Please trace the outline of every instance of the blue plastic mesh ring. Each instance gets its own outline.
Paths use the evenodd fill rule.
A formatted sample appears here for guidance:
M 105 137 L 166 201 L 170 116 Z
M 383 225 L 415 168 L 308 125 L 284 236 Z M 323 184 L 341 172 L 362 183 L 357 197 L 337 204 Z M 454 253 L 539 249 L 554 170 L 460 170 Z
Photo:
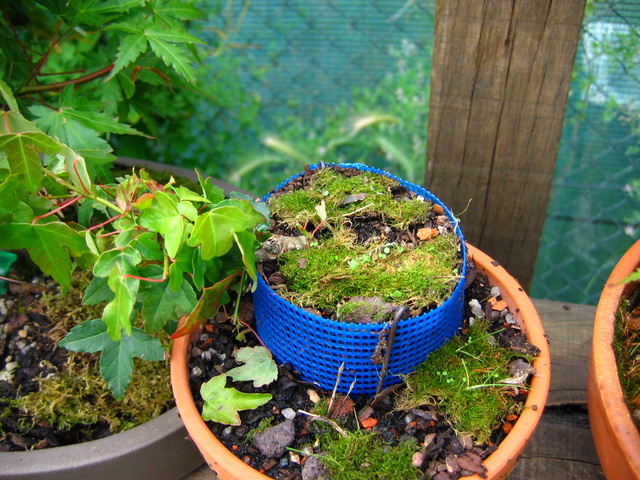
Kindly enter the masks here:
M 329 320 L 301 309 L 279 296 L 262 278 L 258 277 L 257 288 L 253 295 L 258 334 L 279 364 L 291 364 L 301 380 L 316 384 L 323 389 L 330 390 L 334 388 L 340 367 L 345 363 L 337 391 L 344 393 L 350 391 L 354 394 L 373 394 L 376 390 L 382 366 L 373 364 L 371 359 L 379 342 L 381 332 L 389 327 L 391 323 L 373 324 L 358 324 Z M 456 227 L 455 231 L 461 242 L 463 264 L 461 277 L 451 296 L 439 307 L 422 315 L 400 321 L 397 328 L 384 387 L 401 382 L 401 376 L 409 373 L 433 351 L 453 337 L 463 322 L 464 279 L 467 271 L 467 253 L 462 232 L 449 209 L 436 197 L 422 187 L 400 179 L 386 172 L 360 164 L 344 164 L 338 165 L 382 174 L 394 179 L 406 188 L 443 207 L 446 214 Z M 299 174 L 282 183 L 278 188 L 283 186 Z M 315 164 L 312 169 L 320 167 Z

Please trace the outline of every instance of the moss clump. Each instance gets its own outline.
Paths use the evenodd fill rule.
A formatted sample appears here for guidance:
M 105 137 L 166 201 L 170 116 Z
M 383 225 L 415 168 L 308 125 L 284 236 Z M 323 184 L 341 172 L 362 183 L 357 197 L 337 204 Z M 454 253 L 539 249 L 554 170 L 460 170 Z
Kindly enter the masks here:
M 451 294 L 459 280 L 460 241 L 446 217 L 435 213 L 431 203 L 404 188 L 394 179 L 372 172 L 352 170 L 347 171 L 328 167 L 315 170 L 308 179 L 309 187 L 283 192 L 276 192 L 269 198 L 269 205 L 276 229 L 290 233 L 302 229 L 315 234 L 309 250 L 293 250 L 280 255 L 278 264 L 288 290 L 278 292 L 299 307 L 333 311 L 351 297 L 376 297 L 383 303 L 409 306 L 412 315 L 418 315 L 442 304 Z M 448 226 L 436 229 L 437 218 Z M 429 236 L 423 236 L 421 230 L 437 232 Z
M 326 453 L 322 458 L 323 463 L 330 473 L 332 478 L 343 480 L 406 480 L 423 478 L 422 472 L 412 465 L 412 456 L 417 448 L 415 440 L 402 441 L 395 445 L 387 444 L 378 434 L 361 431 L 357 431 L 346 437 L 338 437 L 326 442 L 322 447 Z
M 624 396 L 636 425 L 640 426 L 640 362 L 639 358 L 640 352 L 640 313 L 637 309 L 630 311 L 629 300 L 624 300 L 621 304 L 616 320 L 614 348 L 618 367 L 618 373 Z
M 168 380 L 169 376 L 168 362 L 146 362 L 137 360 L 132 381 L 125 397 L 122 401 L 118 401 L 112 396 L 106 383 L 102 380 L 96 359 L 89 356 L 74 353 L 70 355 L 66 370 L 40 380 L 40 390 L 22 397 L 22 407 L 34 417 L 44 420 L 62 430 L 67 430 L 79 424 L 93 424 L 106 420 L 112 433 L 116 433 L 148 421 L 165 412 L 173 400 Z
M 395 245 L 388 248 L 388 253 L 383 253 L 386 246 L 383 242 L 363 245 L 345 241 L 344 237 L 334 237 L 308 250 L 289 251 L 280 257 L 282 274 L 288 286 L 288 300 L 301 307 L 334 308 L 347 296 L 380 297 L 385 302 L 410 306 L 412 314 L 416 315 L 433 306 L 441 304 L 448 298 L 459 279 L 456 269 L 459 261 L 458 238 L 453 235 L 439 235 L 430 241 L 421 243 L 416 249 L 406 249 Z M 301 262 L 305 263 L 305 269 L 300 268 Z
M 398 182 L 386 176 L 371 172 L 363 171 L 358 175 L 350 177 L 342 175 L 331 168 L 317 169 L 311 178 L 309 188 L 304 190 L 295 190 L 284 195 L 274 195 L 269 200 L 269 206 L 273 217 L 278 218 L 281 223 L 291 228 L 308 223 L 318 224 L 320 220 L 316 209 L 323 201 L 329 223 L 335 228 L 341 228 L 350 222 L 349 217 L 355 211 L 362 216 L 372 213 L 380 214 L 386 223 L 392 228 L 405 229 L 410 223 L 426 221 L 430 213 L 432 204 L 417 196 L 410 200 L 392 201 L 392 190 L 400 187 Z
M 439 349 L 431 353 L 415 372 L 408 375 L 406 379 L 407 388 L 396 405 L 398 409 L 407 410 L 428 404 L 437 404 L 439 409 L 459 432 L 473 435 L 480 442 L 487 442 L 493 430 L 499 426 L 506 413 L 516 413 L 521 407 L 513 397 L 513 385 L 500 383 L 500 380 L 509 377 L 508 367 L 514 353 L 510 350 L 497 346 L 488 331 L 489 323 L 485 320 L 477 320 L 466 336 L 457 336 Z

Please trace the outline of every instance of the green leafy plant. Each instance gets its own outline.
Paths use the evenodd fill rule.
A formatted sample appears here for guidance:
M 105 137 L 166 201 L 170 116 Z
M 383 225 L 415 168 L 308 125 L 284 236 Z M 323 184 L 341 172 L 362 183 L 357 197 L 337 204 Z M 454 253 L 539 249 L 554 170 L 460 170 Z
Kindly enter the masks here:
M 0 37 L 2 41 L 0 93 L 4 99 L 0 122 L 0 249 L 26 249 L 38 267 L 68 290 L 73 272 L 80 267 L 94 274 L 82 298 L 85 304 L 104 304 L 101 318 L 86 321 L 74 328 L 60 344 L 74 351 L 101 352 L 100 370 L 116 398 L 122 398 L 131 378 L 134 356 L 156 361 L 164 359 L 164 348 L 152 334 L 165 330 L 174 335 L 186 334 L 228 301 L 230 288 L 243 289 L 245 274 L 255 279 L 256 228 L 266 220 L 250 200 L 239 198 L 226 199 L 222 190 L 200 176 L 198 192 L 176 184 L 173 178 L 163 184 L 152 179 L 146 171 L 132 171 L 113 182 L 110 171 L 112 157 L 108 137 L 113 134 L 142 134 L 118 119 L 152 119 L 136 106 L 136 93 L 140 85 L 169 89 L 195 82 L 193 63 L 201 59 L 195 45 L 202 42 L 187 32 L 183 22 L 201 16 L 192 3 L 169 0 L 51 1 L 1 3 Z M 58 72 L 57 66 L 73 67 L 73 72 Z M 86 65 L 103 64 L 87 74 Z M 184 324 L 177 330 L 177 319 L 184 315 Z M 51 35 L 39 38 L 40 30 Z
M 227 378 L 231 377 L 235 381 L 252 381 L 255 388 L 269 384 L 277 379 L 278 371 L 277 366 L 270 353 L 265 347 L 242 347 L 234 353 L 236 361 L 244 364 L 230 370 L 225 374 L 216 376 L 201 386 L 201 394 L 205 402 L 203 408 L 202 415 L 203 419 L 231 425 L 240 425 L 241 421 L 238 412 L 243 410 L 254 409 L 271 400 L 272 394 L 244 393 L 232 387 L 226 387 Z

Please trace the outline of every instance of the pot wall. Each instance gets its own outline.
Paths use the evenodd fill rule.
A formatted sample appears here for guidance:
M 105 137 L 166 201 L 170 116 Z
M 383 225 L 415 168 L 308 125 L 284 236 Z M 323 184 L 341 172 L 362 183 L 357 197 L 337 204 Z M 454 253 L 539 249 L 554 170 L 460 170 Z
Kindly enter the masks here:
M 487 478 L 494 480 L 505 478 L 515 465 L 518 457 L 531 437 L 542 414 L 550 385 L 550 354 L 546 337 L 539 317 L 532 303 L 520 285 L 498 264 L 485 254 L 468 244 L 469 261 L 475 262 L 476 266 L 489 277 L 491 284 L 499 286 L 503 297 L 509 305 L 517 321 L 526 332 L 530 342 L 540 348 L 540 354 L 534 363 L 537 373 L 532 382 L 530 391 L 522 414 L 512 430 L 496 451 L 484 461 L 488 470 Z M 225 447 L 213 434 L 202 419 L 194 401 L 190 388 L 187 362 L 191 338 L 186 335 L 174 341 L 171 362 L 171 378 L 174 395 L 180 415 L 190 434 L 210 466 L 217 474 L 221 480 L 268 480 L 268 477 L 258 472 L 244 463 Z M 479 475 L 464 477 L 469 480 L 481 480 Z
M 35 451 L 0 453 L 0 480 L 115 480 L 119 479 L 136 480 L 175 480 L 181 478 L 196 469 L 203 463 L 203 459 L 195 445 L 188 437 L 187 431 L 179 417 L 177 407 L 160 416 L 132 429 L 101 439 L 80 444 L 52 448 Z
M 620 260 L 612 272 L 605 285 L 597 307 L 592 340 L 592 353 L 589 366 L 587 390 L 588 411 L 593 438 L 597 453 L 605 475 L 609 479 L 623 479 L 627 480 L 640 479 L 640 434 L 633 421 L 625 401 L 619 380 L 615 355 L 612 345 L 614 340 L 616 315 L 621 299 L 631 286 L 616 285 L 640 266 L 640 241 L 637 241 Z

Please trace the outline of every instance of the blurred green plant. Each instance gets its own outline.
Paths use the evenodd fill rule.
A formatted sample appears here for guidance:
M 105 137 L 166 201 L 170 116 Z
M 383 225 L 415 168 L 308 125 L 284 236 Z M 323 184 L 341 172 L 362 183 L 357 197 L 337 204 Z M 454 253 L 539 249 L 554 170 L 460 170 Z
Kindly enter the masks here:
M 376 87 L 356 88 L 350 101 L 339 104 L 322 119 L 317 119 L 312 124 L 292 114 L 275 119 L 277 134 L 270 133 L 263 136 L 261 149 L 255 154 L 247 155 L 231 173 L 230 180 L 249 190 L 263 193 L 265 185 L 275 185 L 303 168 L 305 164 L 323 162 L 360 162 L 387 169 L 413 182 L 421 182 L 426 150 L 426 126 L 428 114 L 430 65 L 424 53 L 419 51 L 410 41 L 404 40 L 399 48 L 391 48 L 390 53 L 395 59 L 395 68 Z

